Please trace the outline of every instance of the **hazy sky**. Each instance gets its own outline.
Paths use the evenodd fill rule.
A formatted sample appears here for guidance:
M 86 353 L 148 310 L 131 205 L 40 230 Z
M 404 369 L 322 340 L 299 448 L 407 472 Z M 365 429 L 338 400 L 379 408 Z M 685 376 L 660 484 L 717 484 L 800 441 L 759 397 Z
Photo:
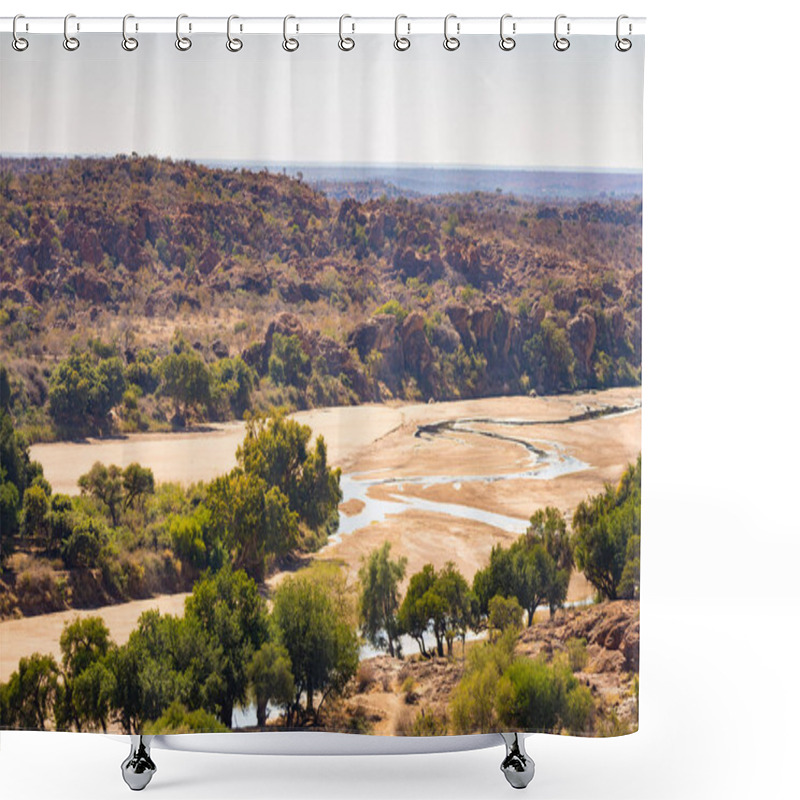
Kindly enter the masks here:
M 336 36 L 303 36 L 297 53 L 284 53 L 278 36 L 246 36 L 243 51 L 233 55 L 225 49 L 223 35 L 196 35 L 188 53 L 177 52 L 172 34 L 142 35 L 137 52 L 124 52 L 118 34 L 84 34 L 78 52 L 65 52 L 60 35 L 31 35 L 29 50 L 18 54 L 9 46 L 0 47 L 0 152 L 7 154 L 106 154 L 135 152 L 176 158 L 258 160 L 281 163 L 420 164 L 640 169 L 644 38 L 637 36 L 631 52 L 617 53 L 613 36 L 575 36 L 567 53 L 555 52 L 551 36 L 521 36 L 512 52 L 500 51 L 497 36 L 464 36 L 459 51 L 445 52 L 441 36 L 415 35 L 410 51 L 396 52 L 390 35 L 359 35 L 353 52 L 340 52 Z

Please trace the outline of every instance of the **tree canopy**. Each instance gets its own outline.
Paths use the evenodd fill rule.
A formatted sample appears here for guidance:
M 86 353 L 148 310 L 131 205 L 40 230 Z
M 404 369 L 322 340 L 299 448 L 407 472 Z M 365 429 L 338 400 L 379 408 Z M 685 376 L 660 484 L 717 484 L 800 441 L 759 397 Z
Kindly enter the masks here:
M 405 575 L 407 560 L 404 556 L 395 561 L 390 558 L 391 545 L 386 541 L 381 547 L 374 549 L 363 562 L 359 572 L 359 579 L 362 586 L 359 606 L 360 620 L 363 634 L 376 648 L 388 649 L 390 656 L 401 655 L 399 639 L 400 628 L 397 617 L 400 602 L 398 587 Z
M 641 455 L 636 463 L 628 466 L 616 488 L 608 484 L 604 492 L 589 498 L 578 505 L 574 513 L 572 523 L 574 538 L 576 563 L 596 589 L 605 597 L 612 600 L 621 597 L 639 597 L 639 557 L 641 530 Z

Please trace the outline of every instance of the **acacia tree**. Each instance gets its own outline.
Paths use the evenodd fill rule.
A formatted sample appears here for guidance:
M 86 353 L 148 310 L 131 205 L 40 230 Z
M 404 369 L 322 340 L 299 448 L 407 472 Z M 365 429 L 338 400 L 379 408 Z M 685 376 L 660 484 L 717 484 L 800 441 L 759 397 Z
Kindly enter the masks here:
M 372 551 L 359 569 L 359 578 L 362 588 L 359 606 L 360 620 L 363 634 L 376 648 L 388 649 L 390 656 L 401 655 L 399 636 L 400 631 L 397 616 L 399 605 L 398 587 L 405 575 L 407 560 L 404 556 L 394 562 L 390 557 L 391 544 L 386 541 L 382 546 Z

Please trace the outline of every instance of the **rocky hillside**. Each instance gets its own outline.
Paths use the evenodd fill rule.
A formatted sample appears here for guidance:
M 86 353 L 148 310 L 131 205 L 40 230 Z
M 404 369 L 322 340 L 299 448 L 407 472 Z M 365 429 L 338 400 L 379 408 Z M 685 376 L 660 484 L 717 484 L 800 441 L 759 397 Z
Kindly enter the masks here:
M 500 193 L 473 193 L 422 198 L 331 199 L 297 178 L 272 173 L 216 169 L 152 158 L 120 157 L 109 159 L 0 159 L 0 354 L 31 392 L 30 403 L 41 399 L 41 376 L 32 361 L 45 368 L 92 337 L 110 340 L 128 364 L 143 347 L 163 355 L 178 328 L 207 361 L 239 353 L 264 377 L 268 375 L 274 335 L 297 336 L 307 361 L 301 396 L 314 370 L 338 388 L 332 395 L 350 402 L 395 397 L 447 398 L 534 390 L 547 392 L 639 382 L 641 355 L 641 200 L 536 203 Z M 319 393 L 304 398 L 311 405 Z
M 575 676 L 591 690 L 595 703 L 594 732 L 607 735 L 635 729 L 638 717 L 638 701 L 633 676 L 638 673 L 639 631 L 639 603 L 635 601 L 613 601 L 582 609 L 559 612 L 555 620 L 543 620 L 522 631 L 516 647 L 517 654 L 533 658 L 542 656 L 549 660 L 557 653 L 566 651 L 568 640 L 583 639 L 586 643 L 586 660 Z M 363 662 L 358 676 L 353 682 L 351 695 L 333 715 L 340 714 L 342 719 L 360 720 L 375 734 L 410 734 L 419 715 L 429 718 L 434 725 L 445 726 L 451 696 L 463 673 L 461 647 L 457 643 L 455 659 L 410 657 L 402 660 L 383 655 Z

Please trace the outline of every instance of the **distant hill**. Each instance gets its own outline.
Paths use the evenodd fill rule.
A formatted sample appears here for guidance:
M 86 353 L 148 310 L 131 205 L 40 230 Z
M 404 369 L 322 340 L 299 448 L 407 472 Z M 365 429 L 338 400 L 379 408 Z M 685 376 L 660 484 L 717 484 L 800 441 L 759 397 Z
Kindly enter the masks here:
M 402 180 L 432 194 L 409 197 L 391 193 L 380 176 L 354 184 L 349 197 L 337 196 L 352 184 L 333 182 L 324 194 L 304 179 L 267 170 L 223 169 L 188 162 L 121 156 L 112 158 L 0 159 L 0 360 L 11 369 L 14 406 L 35 425 L 47 426 L 48 375 L 73 350 L 115 355 L 144 396 L 130 399 L 126 425 L 145 425 L 136 408 L 164 420 L 166 399 L 160 391 L 160 361 L 186 341 L 218 375 L 221 397 L 237 394 L 229 358 L 241 358 L 255 374 L 252 394 L 242 391 L 235 402 L 207 400 L 204 413 L 209 417 L 273 402 L 305 407 L 392 399 L 446 399 L 537 391 L 541 393 L 638 383 L 641 372 L 641 198 L 529 199 L 507 192 L 479 191 L 479 185 L 535 186 L 533 176 L 501 171 L 403 170 Z M 607 174 L 558 173 L 539 186 L 578 188 L 584 180 L 616 186 Z
M 494 193 L 498 190 L 524 198 L 545 200 L 587 200 L 609 198 L 631 198 L 642 194 L 642 172 L 614 172 L 596 171 L 495 169 L 467 167 L 324 166 L 299 164 L 285 165 L 242 161 L 235 166 L 255 170 L 264 168 L 292 176 L 301 173 L 305 181 L 329 196 L 338 199 L 353 197 L 360 200 L 403 195 L 410 196 L 429 196 L 477 191 Z M 209 162 L 210 166 L 230 167 L 234 165 L 229 162 Z

